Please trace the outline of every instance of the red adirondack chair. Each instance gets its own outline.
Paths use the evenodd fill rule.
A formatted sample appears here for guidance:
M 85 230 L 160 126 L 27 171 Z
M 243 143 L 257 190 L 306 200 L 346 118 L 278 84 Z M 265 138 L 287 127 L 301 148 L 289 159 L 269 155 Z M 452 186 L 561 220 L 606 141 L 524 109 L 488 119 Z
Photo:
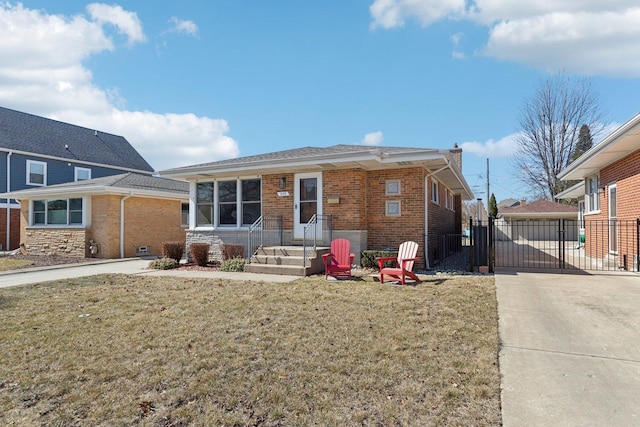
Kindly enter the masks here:
M 350 252 L 350 240 L 340 238 L 332 241 L 330 247 L 330 253 L 322 255 L 325 267 L 325 280 L 328 276 L 339 277 L 344 277 L 351 278 L 351 267 L 354 261 L 355 255 Z
M 411 241 L 407 241 L 400 244 L 397 258 L 391 257 L 383 257 L 377 258 L 380 271 L 380 283 L 384 283 L 384 276 L 390 276 L 395 280 L 399 280 L 404 286 L 407 276 L 417 282 L 420 281 L 416 274 L 412 273 L 414 262 L 419 259 L 416 256 L 418 248 L 418 243 Z M 396 260 L 396 267 L 385 267 L 385 262 Z

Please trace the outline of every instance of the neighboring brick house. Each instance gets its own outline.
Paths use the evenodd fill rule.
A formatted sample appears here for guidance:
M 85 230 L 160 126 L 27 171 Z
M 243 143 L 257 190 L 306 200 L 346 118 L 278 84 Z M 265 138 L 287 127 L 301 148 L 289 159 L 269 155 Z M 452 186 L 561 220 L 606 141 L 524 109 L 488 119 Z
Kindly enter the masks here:
M 184 241 L 188 210 L 188 183 L 140 174 L 126 173 L 100 178 L 4 193 L 0 197 L 8 197 L 20 200 L 20 239 L 28 255 L 54 255 L 74 257 L 120 258 L 148 255 L 160 255 L 162 241 Z
M 559 178 L 568 181 L 581 180 L 579 184 L 573 186 L 557 196 L 558 199 L 577 199 L 585 232 L 587 256 L 601 258 L 611 255 L 618 257 L 622 268 L 630 268 L 632 262 L 637 266 L 638 246 L 637 221 L 640 216 L 640 197 L 638 197 L 640 186 L 640 113 L 639 113 L 581 156 L 560 172 Z
M 349 239 L 358 263 L 362 249 L 397 248 L 402 241 L 413 240 L 420 244 L 421 267 L 427 253 L 429 261 L 434 259 L 436 236 L 447 234 L 461 234 L 461 202 L 474 196 L 461 172 L 461 149 L 446 150 L 398 147 L 378 147 L 351 145 L 338 145 L 329 147 L 307 147 L 172 169 L 159 172 L 161 176 L 186 180 L 190 182 L 190 212 L 187 242 L 206 241 L 217 247 L 221 243 L 247 245 L 248 228 L 259 218 L 275 217 L 282 218 L 281 232 L 285 244 L 301 244 L 305 226 L 315 213 L 324 217 L 331 216 L 333 238 L 343 237 Z
M 0 107 L 0 191 L 8 192 L 30 188 L 40 188 L 45 186 L 131 172 L 152 175 L 153 169 L 131 145 L 124 137 L 118 136 Z M 0 200 L 0 248 L 5 249 L 16 249 L 19 243 L 19 217 L 20 205 L 14 200 Z

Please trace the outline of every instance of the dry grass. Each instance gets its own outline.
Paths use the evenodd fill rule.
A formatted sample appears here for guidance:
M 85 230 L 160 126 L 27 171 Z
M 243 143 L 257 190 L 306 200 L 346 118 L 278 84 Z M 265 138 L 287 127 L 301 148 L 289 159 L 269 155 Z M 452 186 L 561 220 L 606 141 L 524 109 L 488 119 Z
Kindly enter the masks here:
M 15 259 L 4 257 L 0 257 L 0 271 L 5 271 L 19 269 L 34 265 L 34 261 L 23 259 Z
M 266 425 L 500 425 L 497 320 L 495 293 L 492 277 L 434 278 L 415 287 L 384 286 L 371 281 L 329 282 L 317 278 L 277 284 L 115 275 L 107 275 L 0 290 L 0 425 L 124 425 L 218 425 L 223 426 Z

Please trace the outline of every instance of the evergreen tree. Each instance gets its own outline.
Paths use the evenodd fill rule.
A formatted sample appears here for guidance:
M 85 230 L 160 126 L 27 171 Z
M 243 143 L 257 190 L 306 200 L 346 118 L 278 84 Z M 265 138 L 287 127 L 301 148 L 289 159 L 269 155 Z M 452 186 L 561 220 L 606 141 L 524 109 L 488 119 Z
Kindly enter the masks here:
M 593 146 L 593 142 L 590 131 L 589 126 L 585 124 L 583 124 L 580 129 L 577 143 L 572 153 L 570 161 L 573 162 L 584 153 L 589 150 Z
M 490 197 L 489 204 L 489 216 L 493 218 L 496 218 L 498 214 L 498 209 L 496 199 L 494 193 L 492 193 Z

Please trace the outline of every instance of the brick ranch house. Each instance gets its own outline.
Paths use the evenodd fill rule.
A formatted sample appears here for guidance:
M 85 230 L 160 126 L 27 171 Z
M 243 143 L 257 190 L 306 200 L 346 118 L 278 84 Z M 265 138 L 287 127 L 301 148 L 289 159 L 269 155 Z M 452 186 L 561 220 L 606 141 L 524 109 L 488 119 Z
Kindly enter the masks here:
M 580 182 L 558 195 L 557 199 L 577 199 L 586 242 L 585 249 L 589 256 L 601 259 L 610 256 L 618 257 L 621 268 L 629 268 L 633 265 L 637 266 L 638 246 L 637 221 L 640 216 L 640 199 L 637 192 L 640 187 L 640 113 L 624 124 L 561 171 L 558 178 L 567 181 L 579 180 Z
M 307 147 L 171 169 L 158 172 L 161 176 L 189 181 L 189 225 L 186 235 L 187 246 L 193 242 L 209 242 L 218 254 L 221 243 L 244 245 L 248 256 L 248 230 L 258 219 L 281 218 L 282 242 L 287 245 L 302 245 L 305 226 L 316 214 L 319 219 L 331 217 L 332 238 L 347 238 L 359 264 L 361 251 L 368 249 L 397 248 L 402 241 L 411 240 L 420 243 L 421 268 L 425 259 L 433 261 L 436 249 L 436 235 L 461 234 L 461 202 L 474 196 L 461 172 L 462 150 L 456 147 L 451 150 L 397 147 L 378 147 L 351 145 L 338 145 L 327 147 Z
M 188 183 L 136 173 L 127 173 L 118 175 L 5 193 L 0 196 L 20 200 L 20 242 L 28 255 L 53 255 L 73 257 L 121 258 L 143 255 L 159 255 L 162 241 L 184 241 L 188 206 Z

